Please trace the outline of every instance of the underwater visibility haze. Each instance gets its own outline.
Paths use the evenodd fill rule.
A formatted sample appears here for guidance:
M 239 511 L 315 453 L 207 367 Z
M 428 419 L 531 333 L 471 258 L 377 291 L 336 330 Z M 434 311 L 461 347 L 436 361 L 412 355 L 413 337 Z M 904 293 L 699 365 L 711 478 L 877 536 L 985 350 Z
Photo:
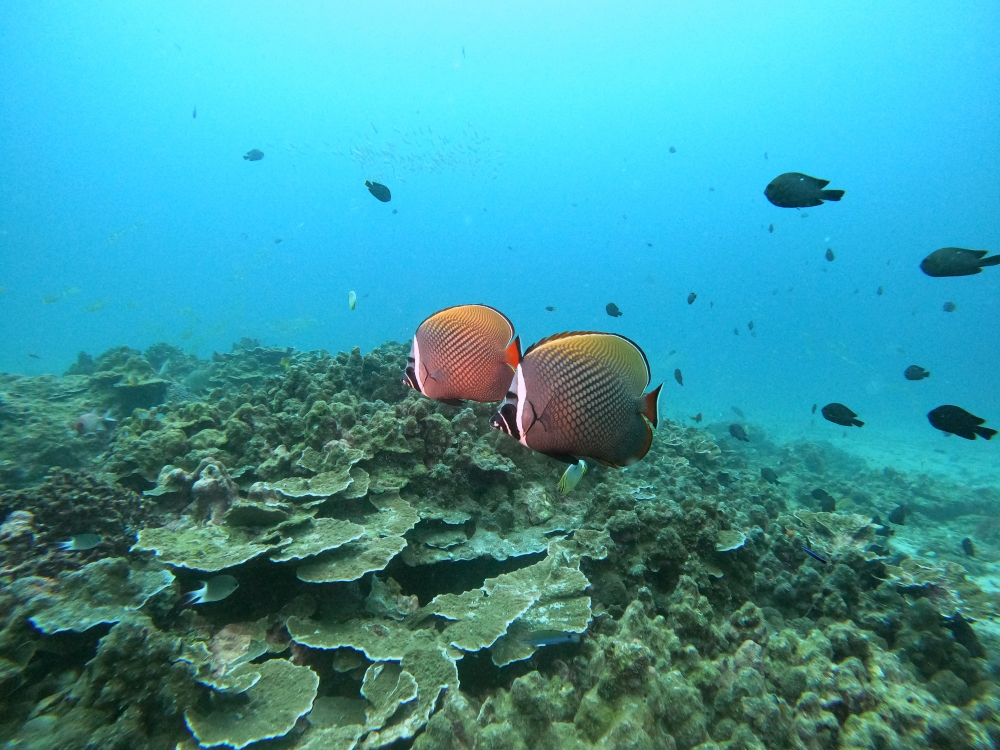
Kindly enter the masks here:
M 1000 363 L 1000 4 L 572 3 L 94 3 L 41 1 L 0 7 L 0 744 L 10 748 L 529 748 L 988 748 L 1000 746 Z

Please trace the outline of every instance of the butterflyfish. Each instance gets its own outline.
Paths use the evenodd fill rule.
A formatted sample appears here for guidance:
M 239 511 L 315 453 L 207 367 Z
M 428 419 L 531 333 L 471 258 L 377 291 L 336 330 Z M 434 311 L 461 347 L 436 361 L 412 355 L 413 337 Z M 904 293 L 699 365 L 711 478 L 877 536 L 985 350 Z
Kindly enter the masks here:
M 587 457 L 611 467 L 629 466 L 644 457 L 652 444 L 652 429 L 657 423 L 657 400 L 662 384 L 648 394 L 643 393 L 650 382 L 650 369 L 646 356 L 640 347 L 622 335 L 596 332 L 568 332 L 546 338 L 528 348 L 518 366 L 504 401 L 491 420 L 491 426 L 510 435 L 527 447 L 568 463 Z
M 575 488 L 587 471 L 587 465 L 585 461 L 579 460 L 578 462 L 568 465 L 561 478 L 558 484 L 558 491 L 562 494 L 567 494 Z
M 456 405 L 462 400 L 493 402 L 502 400 L 521 357 L 519 337 L 515 336 L 513 324 L 502 313 L 486 305 L 472 304 L 447 308 L 432 315 L 421 323 L 414 336 L 403 380 L 404 384 L 431 398 Z

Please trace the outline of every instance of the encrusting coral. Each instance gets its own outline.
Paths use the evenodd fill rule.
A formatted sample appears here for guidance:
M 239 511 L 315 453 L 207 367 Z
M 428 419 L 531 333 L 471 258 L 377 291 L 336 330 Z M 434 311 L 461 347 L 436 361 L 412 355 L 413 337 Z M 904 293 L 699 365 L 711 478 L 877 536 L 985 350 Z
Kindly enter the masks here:
M 895 748 L 983 749 L 1000 745 L 997 608 L 985 579 L 999 552 L 988 532 L 976 536 L 977 558 L 963 557 L 957 539 L 987 527 L 1000 498 L 987 487 L 953 505 L 954 529 L 945 509 L 958 493 L 936 480 L 870 470 L 828 446 L 776 446 L 762 437 L 734 445 L 721 425 L 708 430 L 662 421 L 647 459 L 621 473 L 595 466 L 568 496 L 556 490 L 563 467 L 489 428 L 490 405 L 448 406 L 422 397 L 400 384 L 407 349 L 391 342 L 368 353 L 304 353 L 245 341 L 203 362 L 168 345 L 83 356 L 64 378 L 4 378 L 0 432 L 0 737 L 12 747 L 289 748 L 661 748 L 680 750 Z M 928 535 L 951 551 L 926 556 L 910 530 L 880 521 L 903 503 L 916 515 L 941 521 Z M 222 570 L 240 584 L 225 600 L 185 606 L 181 595 Z M 82 412 L 108 415 L 94 435 L 66 426 Z M 81 532 L 100 535 L 98 546 L 74 552 L 59 546 Z M 811 491 L 822 481 L 836 504 L 835 513 L 819 508 Z M 24 436 L 23 466 L 14 466 L 8 440 Z M 761 480 L 761 465 L 781 466 L 779 486 Z

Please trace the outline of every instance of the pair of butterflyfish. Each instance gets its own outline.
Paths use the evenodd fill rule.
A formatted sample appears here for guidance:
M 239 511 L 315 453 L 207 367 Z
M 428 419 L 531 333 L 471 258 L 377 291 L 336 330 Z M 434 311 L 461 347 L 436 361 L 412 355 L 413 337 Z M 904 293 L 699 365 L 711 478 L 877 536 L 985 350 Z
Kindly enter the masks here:
M 560 483 L 560 491 L 569 492 L 586 471 L 580 459 L 589 458 L 610 467 L 625 467 L 642 459 L 651 447 L 653 427 L 657 425 L 657 400 L 662 385 L 645 394 L 651 378 L 648 360 L 639 345 L 618 334 L 587 331 L 567 332 L 544 338 L 521 353 L 520 343 L 508 318 L 491 307 L 475 304 L 447 308 L 427 318 L 415 332 L 403 382 L 428 397 L 455 405 L 464 400 L 501 403 L 490 424 L 530 448 L 572 465 Z

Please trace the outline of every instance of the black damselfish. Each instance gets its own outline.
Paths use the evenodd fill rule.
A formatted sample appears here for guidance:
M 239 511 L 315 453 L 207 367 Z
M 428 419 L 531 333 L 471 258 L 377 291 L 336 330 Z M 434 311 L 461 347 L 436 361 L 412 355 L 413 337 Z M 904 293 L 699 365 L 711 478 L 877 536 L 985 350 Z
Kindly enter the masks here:
M 847 427 L 853 426 L 862 427 L 864 422 L 856 418 L 857 414 L 843 404 L 833 402 L 823 407 L 821 411 L 822 415 L 826 420 L 839 425 Z
M 765 195 L 771 203 L 779 207 L 796 208 L 819 206 L 826 200 L 840 201 L 846 191 L 823 189 L 829 184 L 829 180 L 820 179 L 801 173 L 791 172 L 780 175 L 770 182 L 764 191 Z
M 997 430 L 982 426 L 986 420 L 973 414 L 955 405 L 942 405 L 929 412 L 927 416 L 932 426 L 944 432 L 954 434 L 968 440 L 975 440 L 977 436 L 990 440 L 997 434 Z
M 388 187 L 380 183 L 368 181 L 366 179 L 365 184 L 369 191 L 375 198 L 381 202 L 389 202 L 391 199 L 391 193 Z

